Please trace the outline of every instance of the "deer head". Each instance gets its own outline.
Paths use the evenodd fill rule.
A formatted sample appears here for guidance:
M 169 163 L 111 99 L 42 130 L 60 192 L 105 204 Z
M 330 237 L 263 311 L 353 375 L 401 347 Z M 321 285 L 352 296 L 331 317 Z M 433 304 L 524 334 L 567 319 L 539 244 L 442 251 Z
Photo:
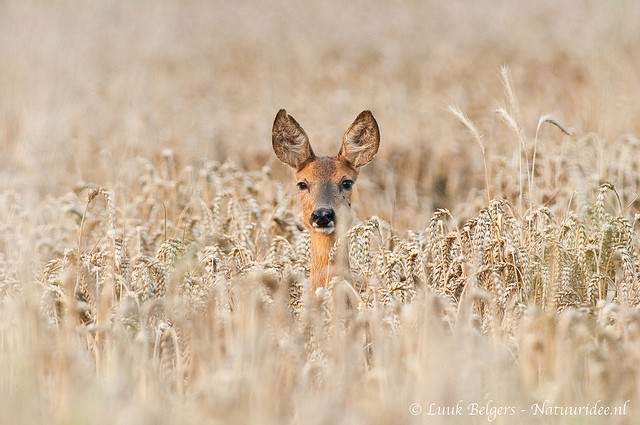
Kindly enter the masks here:
M 360 168 L 370 162 L 378 151 L 380 136 L 377 123 L 370 111 L 361 112 L 345 133 L 339 153 L 335 156 L 315 156 L 306 132 L 283 108 L 277 114 L 273 125 L 272 140 L 274 152 L 281 161 L 294 169 L 302 207 L 302 220 L 311 235 L 312 263 L 312 285 L 323 287 L 330 275 L 324 276 L 325 282 L 314 282 L 314 270 L 328 266 L 328 252 L 335 240 L 336 229 L 347 227 L 350 220 L 350 214 L 352 189 L 357 179 Z

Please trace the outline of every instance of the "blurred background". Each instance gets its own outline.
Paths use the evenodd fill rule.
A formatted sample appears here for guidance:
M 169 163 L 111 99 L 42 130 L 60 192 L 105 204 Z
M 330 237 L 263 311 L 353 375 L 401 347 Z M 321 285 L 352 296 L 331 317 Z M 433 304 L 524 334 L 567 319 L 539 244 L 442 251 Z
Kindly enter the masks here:
M 166 148 L 172 150 L 181 166 L 212 160 L 236 162 L 246 170 L 272 167 L 276 181 L 294 188 L 290 171 L 276 159 L 271 150 L 271 126 L 277 110 L 283 107 L 304 126 L 317 153 L 336 154 L 344 131 L 361 110 L 371 109 L 380 124 L 382 140 L 378 158 L 361 172 L 358 205 L 360 216 L 378 215 L 402 228 L 423 228 L 435 208 L 448 208 L 464 220 L 487 203 L 481 146 L 445 106 L 456 105 L 476 124 L 484 142 L 491 195 L 515 201 L 520 196 L 523 156 L 530 165 L 536 145 L 536 190 L 534 204 L 571 206 L 577 192 L 595 191 L 601 181 L 614 181 L 625 204 L 633 202 L 638 192 L 637 171 L 640 94 L 640 3 L 631 0 L 451 1 L 357 1 L 289 2 L 274 0 L 147 2 L 95 1 L 7 1 L 0 1 L 0 190 L 14 192 L 27 209 L 50 196 L 60 196 L 87 181 L 115 191 L 116 199 L 140 171 L 140 157 L 155 162 Z M 503 106 L 513 112 L 525 137 L 525 143 L 494 111 Z M 499 71 L 508 65 L 519 108 L 511 108 Z M 552 125 L 543 125 L 535 138 L 539 118 L 551 113 L 574 134 L 569 138 Z

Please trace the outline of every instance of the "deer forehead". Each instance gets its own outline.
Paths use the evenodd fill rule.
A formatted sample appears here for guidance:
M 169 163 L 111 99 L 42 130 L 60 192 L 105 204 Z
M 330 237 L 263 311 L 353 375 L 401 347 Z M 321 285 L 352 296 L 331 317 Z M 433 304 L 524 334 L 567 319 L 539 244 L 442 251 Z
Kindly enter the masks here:
M 338 183 L 345 178 L 353 180 L 357 178 L 358 172 L 336 157 L 318 157 L 311 161 L 296 173 L 299 180 L 303 180 L 310 183 L 334 182 Z

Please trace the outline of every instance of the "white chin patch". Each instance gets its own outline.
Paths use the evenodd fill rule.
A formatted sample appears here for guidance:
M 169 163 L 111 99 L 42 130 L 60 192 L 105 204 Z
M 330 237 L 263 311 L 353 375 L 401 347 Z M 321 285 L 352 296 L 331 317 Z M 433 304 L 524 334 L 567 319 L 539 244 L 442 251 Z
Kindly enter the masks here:
M 327 227 L 320 227 L 315 224 L 311 225 L 313 226 L 316 232 L 329 235 L 330 234 L 332 234 L 335 230 L 335 225 L 332 224 L 331 226 Z

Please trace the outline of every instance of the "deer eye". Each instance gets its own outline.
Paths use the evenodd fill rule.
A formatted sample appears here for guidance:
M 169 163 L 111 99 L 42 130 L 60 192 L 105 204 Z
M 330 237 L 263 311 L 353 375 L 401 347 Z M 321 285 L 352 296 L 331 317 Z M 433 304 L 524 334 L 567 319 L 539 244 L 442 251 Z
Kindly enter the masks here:
M 351 190 L 354 183 L 352 180 L 343 180 L 341 183 L 341 187 L 345 190 Z
M 303 191 L 308 189 L 308 184 L 302 181 L 297 183 L 297 186 L 299 190 Z

